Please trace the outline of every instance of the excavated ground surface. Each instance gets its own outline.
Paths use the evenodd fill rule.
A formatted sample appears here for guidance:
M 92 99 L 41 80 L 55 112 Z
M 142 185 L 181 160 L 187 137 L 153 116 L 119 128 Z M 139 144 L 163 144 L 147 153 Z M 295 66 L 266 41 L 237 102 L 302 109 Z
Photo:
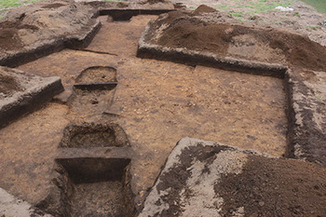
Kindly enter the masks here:
M 65 92 L 56 97 L 55 101 L 47 105 L 41 110 L 25 117 L 1 130 L 0 163 L 0 186 L 33 204 L 38 204 L 44 200 L 54 186 L 49 180 L 53 177 L 54 160 L 58 157 L 58 146 L 61 142 L 66 128 L 70 123 L 83 126 L 87 123 L 119 125 L 126 135 L 128 142 L 116 142 L 117 138 L 101 131 L 86 131 L 89 135 L 76 137 L 71 147 L 81 146 L 80 141 L 88 141 L 93 137 L 97 137 L 98 147 L 108 147 L 107 143 L 130 145 L 134 153 L 130 171 L 132 178 L 131 183 L 133 191 L 136 195 L 136 202 L 140 205 L 146 195 L 146 190 L 150 188 L 174 145 L 181 137 L 188 136 L 209 140 L 213 140 L 247 149 L 253 149 L 279 156 L 285 154 L 287 125 L 285 88 L 281 79 L 264 76 L 251 75 L 200 66 L 193 67 L 181 64 L 162 61 L 136 58 L 138 40 L 148 22 L 158 17 L 151 15 L 133 16 L 130 22 L 113 22 L 105 16 L 100 17 L 103 26 L 86 50 L 73 50 L 67 49 L 17 67 L 21 70 L 43 76 L 60 76 L 65 87 Z M 108 89 L 82 90 L 72 86 L 81 82 L 118 82 L 118 86 Z M 71 200 L 80 201 L 83 189 L 94 189 L 98 182 L 90 187 L 80 185 L 76 187 L 78 193 L 73 195 Z M 108 78 L 103 78 L 103 74 L 107 74 Z M 44 207 L 49 210 L 55 208 Z
M 317 166 L 303 162 L 284 159 L 270 159 L 259 156 L 251 156 L 244 167 L 242 173 L 238 174 L 226 174 L 222 175 L 219 185 L 215 185 L 215 192 L 222 196 L 224 200 L 221 212 L 223 216 L 232 216 L 233 212 L 239 207 L 244 207 L 246 216 L 323 216 L 326 212 L 325 204 L 326 196 L 326 170 Z
M 308 68 L 312 70 L 322 71 L 326 71 L 326 63 L 325 47 L 302 36 L 280 30 L 272 29 L 260 29 L 256 27 L 244 26 L 222 22 L 222 15 L 207 6 L 201 6 L 193 12 L 182 12 L 178 11 L 163 15 L 151 25 L 147 35 L 145 37 L 149 43 L 171 48 L 182 48 L 194 51 L 205 52 L 209 52 L 216 55 L 221 58 L 229 57 L 233 58 L 270 63 L 284 64 L 287 66 L 302 68 Z
M 87 49 L 89 51 L 97 51 L 110 53 L 114 55 L 80 51 L 66 50 L 45 57 L 19 67 L 19 69 L 41 75 L 50 75 L 55 74 L 61 77 L 66 89 L 66 94 L 70 91 L 76 77 L 86 68 L 93 66 L 108 66 L 116 68 L 118 85 L 111 93 L 115 95 L 113 101 L 108 96 L 105 100 L 93 94 L 84 94 L 84 102 L 76 104 L 73 96 L 68 103 L 69 112 L 65 117 L 71 121 L 113 121 L 119 124 L 125 131 L 136 154 L 132 170 L 134 181 L 134 187 L 141 198 L 153 182 L 173 146 L 181 137 L 190 136 L 211 140 L 216 140 L 230 144 L 238 145 L 244 148 L 251 148 L 281 156 L 285 151 L 287 122 L 285 112 L 285 97 L 282 80 L 275 78 L 250 75 L 203 67 L 191 67 L 180 64 L 136 58 L 138 40 L 148 21 L 156 16 L 142 16 L 132 17 L 131 22 L 122 22 L 106 23 L 106 17 L 101 18 L 103 26 Z M 66 105 L 56 104 L 56 106 L 67 109 Z M 98 104 L 92 104 L 93 100 L 102 101 Z

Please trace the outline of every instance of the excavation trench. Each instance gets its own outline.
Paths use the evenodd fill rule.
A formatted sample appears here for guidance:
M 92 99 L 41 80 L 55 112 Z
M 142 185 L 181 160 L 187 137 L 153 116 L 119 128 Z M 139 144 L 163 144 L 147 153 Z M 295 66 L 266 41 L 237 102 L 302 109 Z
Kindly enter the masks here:
M 102 27 L 87 48 L 90 52 L 66 49 L 17 67 L 25 71 L 44 76 L 57 75 L 61 77 L 69 97 L 58 106 L 67 108 L 67 113 L 60 113 L 61 117 L 68 120 L 70 124 L 60 125 L 55 133 L 63 137 L 59 143 L 59 149 L 64 149 L 67 153 L 78 152 L 75 157 L 54 157 L 60 172 L 58 180 L 63 180 L 62 185 L 67 187 L 60 198 L 64 210 L 60 212 L 69 216 L 133 216 L 134 207 L 138 208 L 146 195 L 146 191 L 153 183 L 171 150 L 180 138 L 187 136 L 217 141 L 247 149 L 253 149 L 279 156 L 285 153 L 286 143 L 287 121 L 285 110 L 287 106 L 283 80 L 275 77 L 247 74 L 232 71 L 200 66 L 193 67 L 188 65 L 156 60 L 136 58 L 138 41 L 147 23 L 158 16 L 152 15 L 131 16 L 130 22 L 108 22 L 107 16 L 100 16 Z M 129 146 L 134 152 L 132 157 L 105 157 L 113 150 Z M 10 127 L 4 130 L 6 135 L 19 138 L 18 132 Z M 9 185 L 12 175 L 2 171 L 3 182 Z M 23 153 L 18 153 L 5 160 L 25 159 Z M 18 129 L 27 123 L 18 121 L 15 126 Z M 30 190 L 22 194 L 23 198 L 34 193 Z M 101 150 L 101 156 L 91 155 L 96 150 Z M 40 176 L 49 177 L 49 172 L 44 172 Z M 112 53 L 117 55 L 100 54 L 101 52 Z M 39 154 L 46 157 L 46 150 Z M 31 189 L 38 185 L 31 182 Z M 48 168 L 52 167 L 52 163 L 47 163 Z M 33 144 L 32 138 L 26 142 Z M 33 196 L 40 198 L 41 193 Z M 22 184 L 17 181 L 12 188 L 16 185 Z M 27 170 L 20 173 L 28 174 Z M 104 114 L 117 114 L 115 116 Z
M 112 159 L 90 158 L 75 158 L 73 159 L 57 159 L 56 161 L 61 168 L 63 169 L 62 180 L 64 180 L 63 186 L 67 187 L 66 189 L 62 189 L 61 204 L 63 207 L 64 213 L 59 214 L 62 216 L 124 216 L 129 217 L 133 216 L 134 211 L 133 202 L 133 195 L 130 188 L 130 176 L 129 171 L 130 163 L 130 159 Z

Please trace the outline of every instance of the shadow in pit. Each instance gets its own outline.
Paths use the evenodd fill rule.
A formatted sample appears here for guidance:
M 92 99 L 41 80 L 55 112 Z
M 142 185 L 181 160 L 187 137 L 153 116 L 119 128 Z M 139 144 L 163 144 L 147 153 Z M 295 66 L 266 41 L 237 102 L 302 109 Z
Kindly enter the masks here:
M 96 16 L 102 16 L 107 15 L 111 17 L 113 21 L 129 21 L 133 16 L 142 15 L 159 15 L 165 13 L 172 12 L 170 11 L 175 11 L 175 9 L 101 9 Z
M 57 186 L 60 191 L 60 203 L 59 207 L 60 213 L 57 213 L 61 216 L 124 216 L 128 217 L 134 214 L 133 196 L 130 185 L 130 159 L 124 158 L 109 159 L 103 158 L 76 158 L 72 159 L 56 159 L 57 166 L 56 170 L 59 174 Z
M 119 125 L 115 124 L 81 124 L 83 125 L 69 124 L 64 130 L 63 138 L 59 145 L 60 148 L 80 148 L 103 147 L 118 147 L 129 146 L 128 138 L 124 131 Z
M 105 66 L 94 66 L 86 69 L 82 71 L 78 77 L 76 78 L 76 82 L 74 86 L 74 88 L 84 90 L 110 90 L 114 89 L 117 85 L 118 83 L 116 78 L 117 72 L 116 68 Z
M 115 217 L 126 216 L 124 217 L 134 216 L 135 211 L 134 194 L 131 187 L 131 181 L 132 177 L 130 171 L 132 154 L 127 136 L 121 127 L 116 124 L 105 124 L 85 123 L 80 125 L 74 124 L 70 124 L 64 129 L 62 141 L 60 142 L 58 150 L 58 156 L 55 161 L 55 165 L 51 180 L 52 186 L 49 190 L 48 196 L 36 206 L 42 210 L 55 216 L 110 216 Z

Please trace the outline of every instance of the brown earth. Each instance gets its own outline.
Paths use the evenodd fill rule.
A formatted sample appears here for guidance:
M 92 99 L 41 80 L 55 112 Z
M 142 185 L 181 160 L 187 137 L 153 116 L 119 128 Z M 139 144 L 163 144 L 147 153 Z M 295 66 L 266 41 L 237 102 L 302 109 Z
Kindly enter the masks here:
M 279 28 L 309 37 L 312 40 L 326 46 L 326 26 L 322 24 L 325 20 L 325 14 L 320 14 L 312 7 L 301 1 L 293 0 L 268 0 L 264 1 L 264 6 L 273 5 L 277 5 L 278 2 L 280 5 L 290 3 L 289 7 L 293 8 L 295 11 L 284 12 L 274 9 L 273 7 L 268 10 L 260 10 L 263 5 L 261 5 L 256 8 L 250 4 L 261 3 L 263 2 L 259 0 L 241 0 L 241 3 L 237 0 L 170 0 L 173 2 L 181 2 L 190 9 L 195 8 L 202 4 L 204 4 L 219 10 L 223 15 L 220 20 L 223 22 L 233 23 L 241 25 L 245 24 L 260 27 L 275 28 Z
M 83 121 L 88 122 L 114 122 L 120 125 L 127 135 L 131 148 L 135 151 L 133 164 L 131 170 L 133 178 L 133 186 L 137 195 L 137 202 L 139 206 L 146 195 L 146 190 L 151 187 L 167 157 L 178 140 L 183 137 L 188 136 L 217 141 L 246 148 L 250 148 L 280 156 L 285 153 L 287 121 L 285 111 L 285 97 L 282 80 L 277 78 L 244 74 L 199 66 L 195 67 L 163 61 L 136 58 L 138 40 L 148 21 L 158 17 L 141 15 L 132 18 L 129 22 L 106 22 L 107 17 L 100 17 L 103 25 L 86 51 L 64 50 L 39 59 L 35 61 L 19 66 L 21 70 L 44 76 L 57 75 L 61 77 L 68 96 L 71 95 L 72 87 L 85 69 L 96 66 L 109 66 L 117 69 L 116 79 L 118 84 L 115 90 L 98 95 L 96 91 L 86 92 L 75 92 L 76 96 L 68 100 L 69 109 L 64 105 L 56 106 L 67 108 L 67 113 L 63 116 L 67 122 Z M 29 191 L 19 195 L 23 198 L 28 198 L 31 203 L 36 203 L 31 198 L 40 198 L 39 193 L 35 194 Z M 10 137 L 20 137 L 11 126 L 3 130 Z M 3 171 L 0 175 L 6 178 L 0 186 L 5 186 L 9 184 L 11 175 Z M 26 143 L 32 146 L 34 137 L 26 132 Z M 20 155 L 6 156 L 13 159 L 21 158 L 23 163 L 30 158 L 22 157 L 23 150 Z M 9 192 L 18 193 L 14 190 L 16 182 L 11 188 L 7 188 Z M 61 135 L 66 125 L 60 126 Z M 99 53 L 99 52 L 115 53 L 113 55 Z M 38 188 L 32 184 L 29 189 Z M 23 123 L 19 120 L 15 126 Z M 58 143 L 52 147 L 57 148 Z M 49 168 L 53 164 L 47 164 Z M 44 138 L 41 133 L 40 139 Z M 48 156 L 45 151 L 43 155 Z M 45 181 L 42 177 L 38 179 Z
M 0 75 L 0 94 L 9 95 L 17 91 L 23 90 L 22 89 L 17 81 L 12 77 L 4 75 Z M 1 99 L 1 95 L 0 97 Z
M 116 79 L 119 83 L 115 91 L 110 92 L 92 91 L 75 91 L 76 95 L 68 100 L 68 106 L 63 105 L 66 101 L 48 104 L 43 110 L 25 117 L 0 131 L 1 141 L 0 156 L 3 160 L 0 164 L 0 186 L 34 204 L 44 198 L 52 170 L 57 147 L 61 140 L 66 125 L 70 122 L 79 121 L 96 122 L 100 120 L 106 122 L 113 121 L 119 124 L 125 131 L 135 152 L 132 174 L 139 203 L 146 194 L 146 190 L 151 186 L 174 145 L 181 137 L 190 136 L 232 144 L 246 149 L 250 148 L 280 156 L 285 151 L 287 122 L 285 112 L 285 97 L 282 80 L 269 77 L 250 75 L 199 66 L 193 67 L 168 62 L 136 58 L 137 42 L 148 21 L 157 16 L 138 16 L 132 18 L 130 22 L 120 22 L 106 23 L 107 17 L 100 17 L 103 26 L 86 51 L 64 50 L 21 66 L 20 69 L 45 76 L 60 75 L 67 90 L 67 96 L 71 94 L 73 85 L 86 69 L 95 66 L 110 66 L 117 69 Z M 239 27 L 234 29 L 234 37 L 246 31 Z M 196 40 L 202 36 L 189 32 L 189 36 Z M 92 76 L 91 81 L 103 78 Z M 36 176 L 37 182 L 33 182 Z M 41 164 L 42 168 L 37 167 Z
M 317 43 L 310 40 L 306 37 L 280 30 L 274 29 L 263 29 L 224 23 L 213 23 L 209 22 L 209 17 L 213 18 L 220 16 L 219 12 L 210 12 L 213 10 L 203 6 L 191 13 L 181 12 L 170 12 L 168 16 L 162 17 L 153 25 L 156 30 L 165 25 L 169 26 L 161 31 L 152 43 L 156 43 L 162 46 L 176 48 L 184 48 L 199 51 L 209 51 L 221 57 L 230 57 L 239 58 L 256 61 L 279 63 L 286 63 L 293 66 L 315 70 L 326 71 L 326 48 Z M 196 16 L 199 14 L 203 14 L 206 12 L 204 17 Z
M 42 6 L 42 8 L 46 8 L 51 9 L 58 8 L 64 6 L 65 6 L 65 4 L 57 3 L 52 3 L 54 4 L 49 4 Z
M 234 216 L 233 214 L 239 207 L 244 207 L 245 212 L 245 216 L 325 216 L 326 210 L 326 169 L 310 163 L 293 160 L 264 158 L 260 156 L 250 156 L 241 174 L 226 174 L 221 177 L 221 182 L 215 186 L 215 191 L 219 193 L 223 198 L 224 202 L 222 210 L 223 216 Z
M 21 40 L 18 35 L 18 31 L 21 29 L 25 29 L 30 30 L 34 32 L 34 31 L 38 30 L 38 27 L 31 25 L 23 24 L 17 21 L 18 22 L 5 21 L 0 24 L 0 49 L 8 50 L 15 49 L 21 49 L 23 48 L 23 44 Z

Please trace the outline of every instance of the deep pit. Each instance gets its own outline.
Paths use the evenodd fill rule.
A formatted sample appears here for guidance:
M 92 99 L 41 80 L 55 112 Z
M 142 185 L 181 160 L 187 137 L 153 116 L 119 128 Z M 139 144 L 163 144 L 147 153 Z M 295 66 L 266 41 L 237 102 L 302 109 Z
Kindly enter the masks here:
M 64 181 L 63 185 L 67 187 L 62 193 L 63 194 L 61 203 L 64 207 L 65 213 L 61 213 L 62 215 L 74 217 L 81 216 L 124 216 L 129 217 L 133 216 L 134 211 L 133 202 L 133 195 L 130 188 L 130 176 L 129 169 L 130 159 L 112 159 L 84 158 L 82 159 L 57 159 L 56 162 L 62 167 L 64 171 L 62 176 Z

